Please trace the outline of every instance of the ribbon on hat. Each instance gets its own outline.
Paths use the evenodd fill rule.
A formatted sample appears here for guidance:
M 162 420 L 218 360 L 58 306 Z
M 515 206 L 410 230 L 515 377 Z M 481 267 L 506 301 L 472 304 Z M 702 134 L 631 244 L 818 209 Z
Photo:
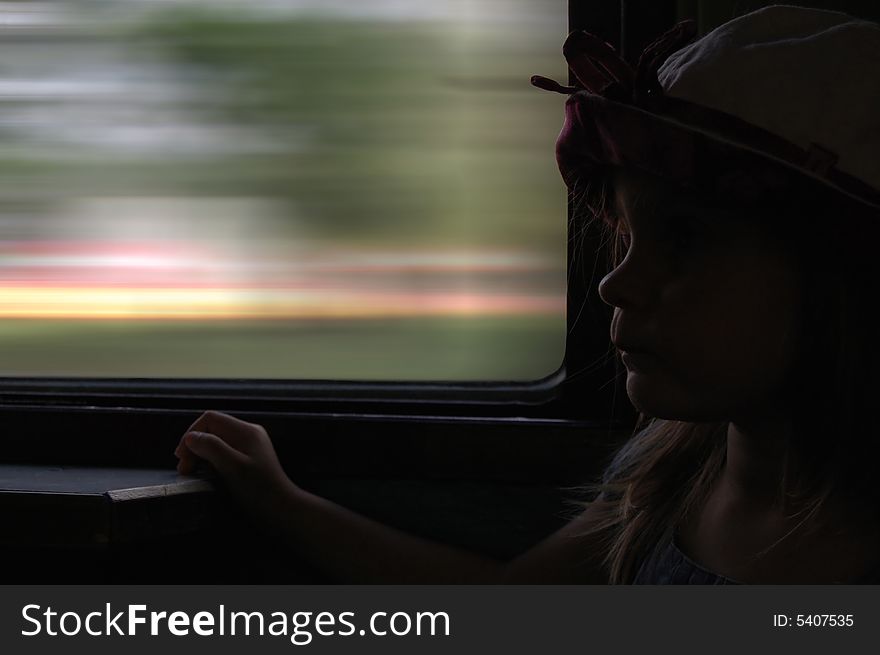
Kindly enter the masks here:
M 662 102 L 663 91 L 657 76 L 659 68 L 670 54 L 684 46 L 696 36 L 696 24 L 690 19 L 679 23 L 650 44 L 642 53 L 635 70 L 617 52 L 612 46 L 597 36 L 581 30 L 570 32 L 563 46 L 563 54 L 579 86 L 563 86 L 554 80 L 538 75 L 532 76 L 530 84 L 542 89 L 569 95 L 580 91 L 584 91 L 618 101 L 626 102 L 653 109 Z
M 692 41 L 697 35 L 696 23 L 691 20 L 685 20 L 677 24 L 646 47 L 640 56 L 636 71 L 633 101 L 640 106 L 650 107 L 659 101 L 664 95 L 664 91 L 658 79 L 658 71 L 661 66 L 672 53 L 680 49 Z

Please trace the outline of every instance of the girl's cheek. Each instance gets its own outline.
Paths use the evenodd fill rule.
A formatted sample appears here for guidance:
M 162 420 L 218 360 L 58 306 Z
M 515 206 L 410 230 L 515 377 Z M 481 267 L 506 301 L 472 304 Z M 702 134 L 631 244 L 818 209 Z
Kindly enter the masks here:
M 730 307 L 727 301 L 729 290 L 725 288 L 729 281 L 718 277 L 716 269 L 712 266 L 705 266 L 696 261 L 683 258 L 665 262 L 662 273 L 658 272 L 655 278 L 659 295 L 659 304 L 672 318 L 687 319 L 692 325 L 703 320 L 713 320 L 714 316 L 728 314 Z

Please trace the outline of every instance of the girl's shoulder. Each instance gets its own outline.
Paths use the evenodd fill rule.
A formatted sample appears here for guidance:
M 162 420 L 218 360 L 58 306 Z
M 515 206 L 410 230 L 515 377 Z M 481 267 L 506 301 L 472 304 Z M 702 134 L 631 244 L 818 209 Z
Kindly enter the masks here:
M 880 581 L 880 532 L 874 527 L 869 515 L 848 512 L 843 519 L 845 507 L 828 507 L 824 510 L 840 517 L 830 522 L 816 522 L 810 527 L 798 522 L 796 518 L 777 508 L 762 510 L 732 503 L 724 493 L 720 491 L 709 497 L 704 505 L 677 524 L 667 555 L 693 565 L 726 581 L 715 583 L 787 584 L 874 584 Z
M 677 545 L 674 534 L 670 534 L 660 542 L 648 557 L 643 560 L 631 584 L 646 584 L 661 585 L 670 584 L 693 585 L 736 585 L 742 583 L 714 572 L 704 567 L 687 556 Z
M 671 531 L 643 561 L 633 580 L 633 584 L 733 585 L 739 585 L 744 583 L 713 571 L 688 556 L 676 540 L 675 532 Z M 869 585 L 880 584 L 880 561 L 865 573 L 844 583 L 848 584 Z

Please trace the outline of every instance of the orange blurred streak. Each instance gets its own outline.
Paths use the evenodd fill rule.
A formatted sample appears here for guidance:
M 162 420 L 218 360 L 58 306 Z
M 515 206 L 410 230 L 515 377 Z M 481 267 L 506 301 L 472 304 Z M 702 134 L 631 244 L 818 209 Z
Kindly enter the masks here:
M 298 289 L 252 289 L 110 288 L 30 287 L 0 287 L 0 318 L 114 320 L 185 320 L 365 318 L 435 316 L 480 316 L 536 314 L 562 314 L 565 304 L 564 297 L 512 294 L 430 292 L 426 293 L 392 292 L 351 293 L 347 292 L 311 292 Z

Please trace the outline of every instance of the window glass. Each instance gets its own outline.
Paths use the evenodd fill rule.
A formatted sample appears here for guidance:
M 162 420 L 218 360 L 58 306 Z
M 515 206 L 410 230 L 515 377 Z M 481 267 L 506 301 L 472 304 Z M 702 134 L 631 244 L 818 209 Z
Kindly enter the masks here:
M 545 377 L 560 365 L 564 346 L 566 195 L 555 167 L 553 145 L 562 121 L 562 98 L 529 87 L 531 73 L 565 79 L 560 47 L 567 26 L 565 0 L 62 0 L 0 4 L 0 376 L 413 380 L 524 380 Z

